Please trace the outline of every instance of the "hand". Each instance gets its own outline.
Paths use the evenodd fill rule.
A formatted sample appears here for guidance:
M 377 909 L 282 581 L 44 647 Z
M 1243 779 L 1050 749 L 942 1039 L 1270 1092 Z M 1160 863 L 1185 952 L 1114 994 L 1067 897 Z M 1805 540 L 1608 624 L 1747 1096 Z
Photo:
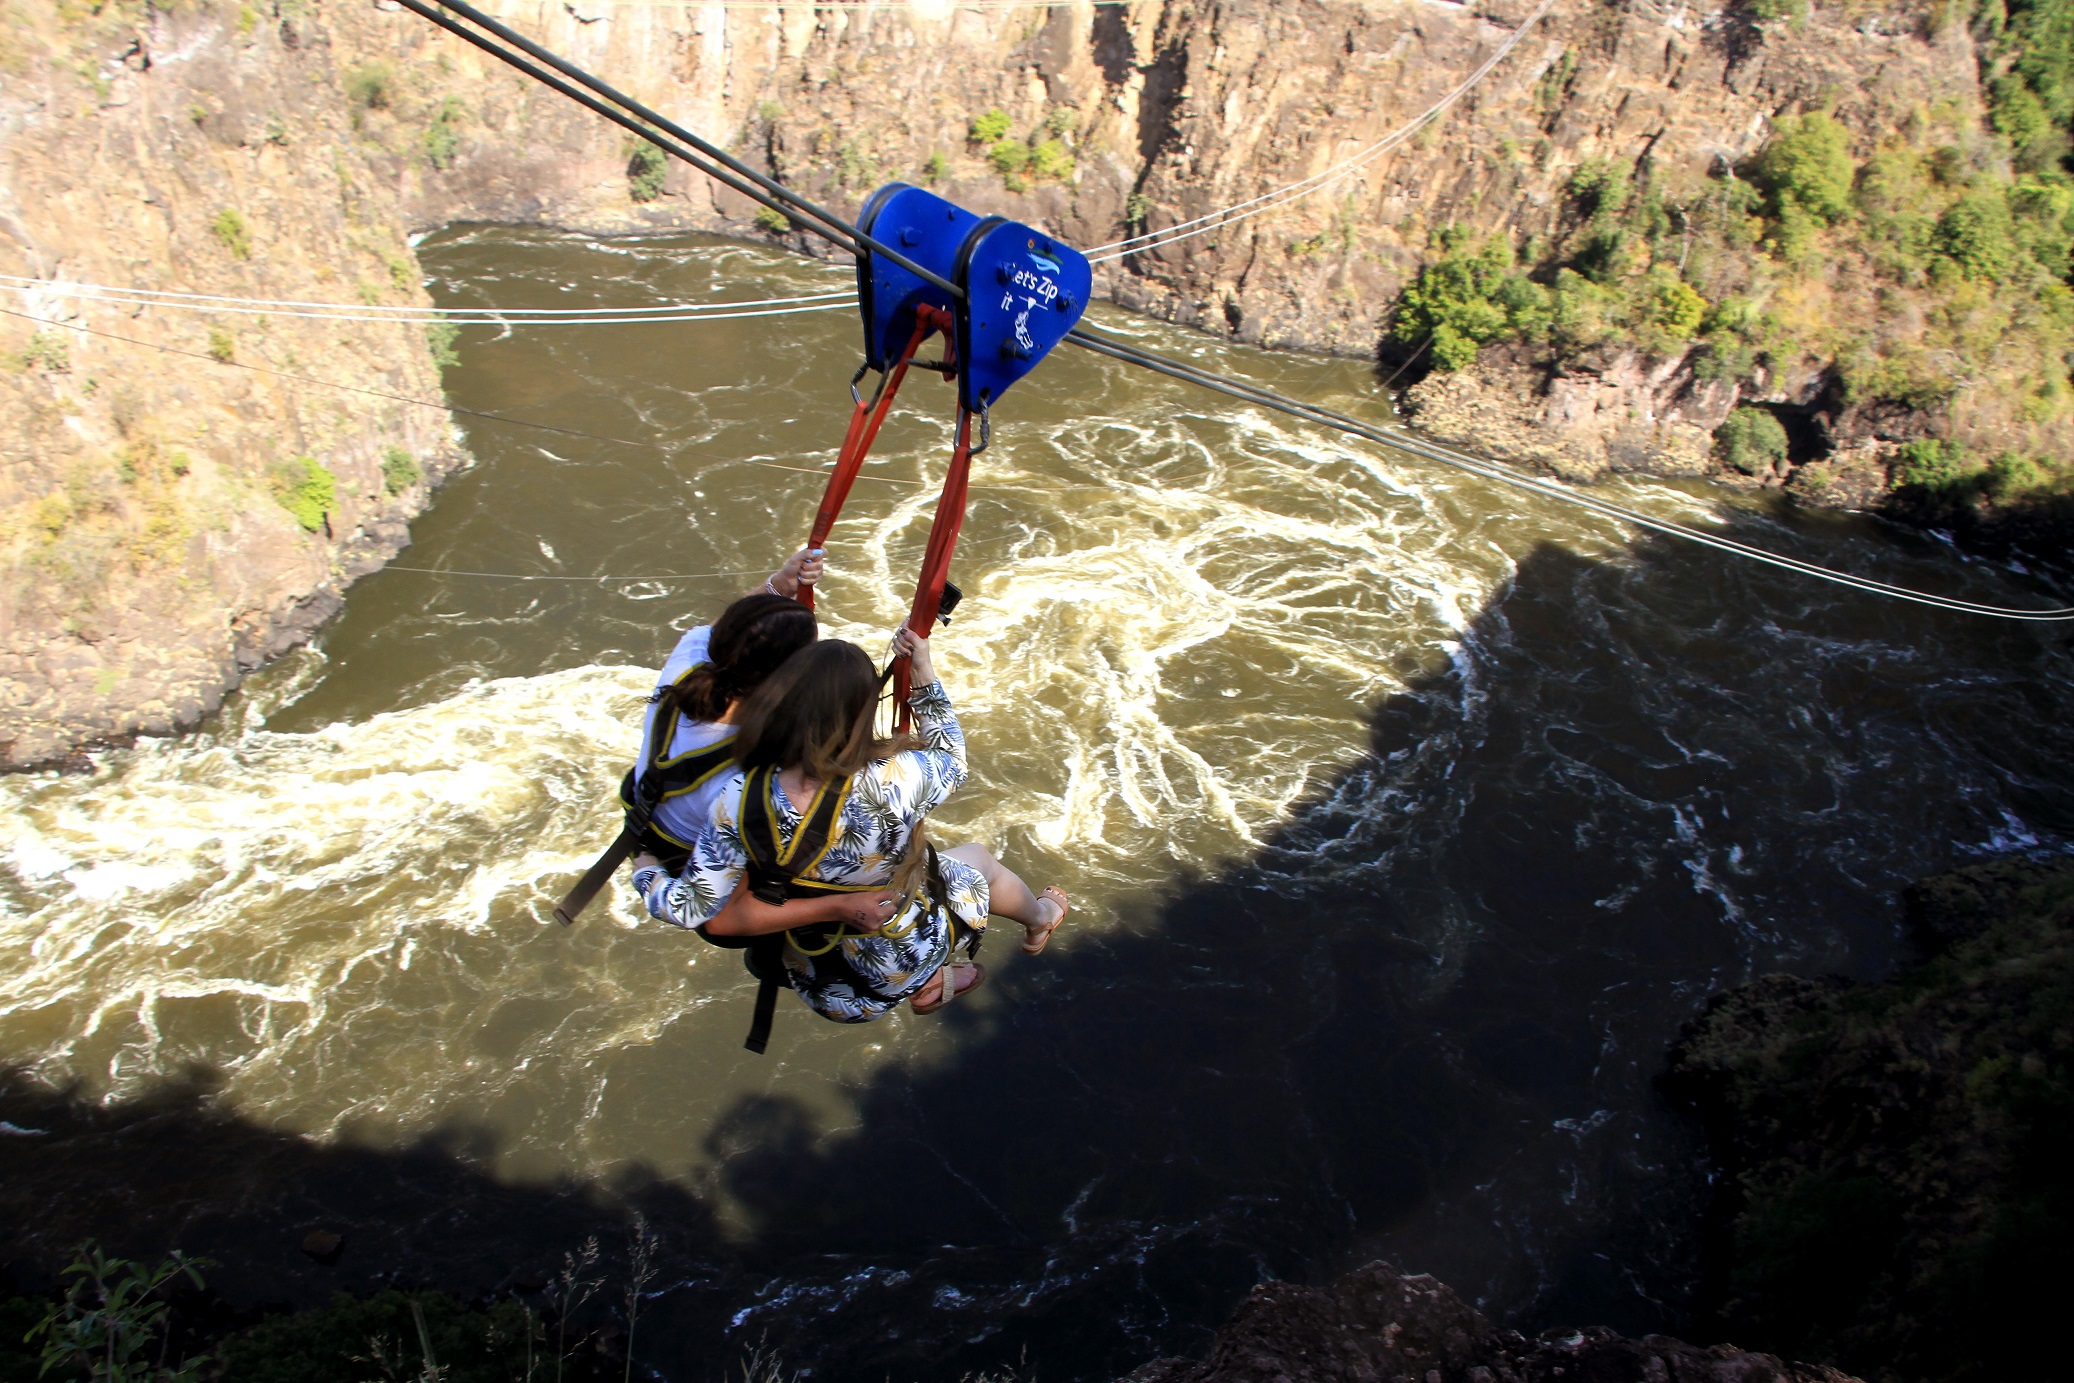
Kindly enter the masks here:
M 901 895 L 890 890 L 874 893 L 852 895 L 846 900 L 848 915 L 842 919 L 853 929 L 861 932 L 875 933 L 894 918 L 898 912 Z
M 916 636 L 908 626 L 902 626 L 893 637 L 893 649 L 895 656 L 908 656 L 911 661 L 911 687 L 917 688 L 927 686 L 938 680 L 933 668 L 928 639 Z
M 632 862 L 632 867 L 635 872 L 652 867 L 662 867 L 659 858 L 649 853 L 644 852 L 634 855 Z
M 769 587 L 782 596 L 796 597 L 801 586 L 815 586 L 825 570 L 825 552 L 820 549 L 802 549 L 791 556 L 769 579 Z

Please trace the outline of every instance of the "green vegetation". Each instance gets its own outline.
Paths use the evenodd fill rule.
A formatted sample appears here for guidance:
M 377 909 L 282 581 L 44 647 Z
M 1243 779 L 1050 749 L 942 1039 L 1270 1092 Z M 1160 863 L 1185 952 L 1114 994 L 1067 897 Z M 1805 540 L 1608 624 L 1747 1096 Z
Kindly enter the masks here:
M 465 112 L 464 103 L 456 96 L 448 96 L 442 100 L 421 138 L 420 145 L 427 161 L 434 168 L 443 171 L 452 166 L 460 143 L 459 126 Z
M 2074 1224 L 2074 1004 L 2074 871 L 2065 859 L 1977 865 L 1910 889 L 1910 914 L 1939 955 L 1883 985 L 1868 987 L 1774 976 L 1723 997 L 1690 1030 L 1674 1055 L 1664 1087 L 1699 1111 L 1723 1168 L 1711 1330 L 1751 1347 L 1839 1367 L 1866 1379 L 1982 1382 L 2023 1376 L 2057 1316 L 2065 1248 Z
M 771 234 L 785 234 L 793 228 L 790 218 L 783 212 L 771 207 L 764 207 L 755 214 L 752 222 L 760 229 Z
M 1011 126 L 1010 117 L 997 106 L 972 119 L 968 125 L 968 141 L 974 145 L 985 147 L 994 145 L 1006 137 Z
M 880 166 L 876 158 L 857 140 L 844 141 L 837 151 L 836 167 L 839 184 L 844 187 L 861 189 L 875 186 L 880 180 Z
M 1687 351 L 1700 377 L 1727 382 L 1829 371 L 1829 408 L 1865 417 L 1916 417 L 1919 440 L 1891 461 L 1898 507 L 1934 517 L 1989 516 L 2074 491 L 2074 96 L 2074 0 L 1967 1 L 1946 17 L 1972 26 L 1991 99 L 1985 112 L 1953 104 L 1919 109 L 1897 128 L 1862 137 L 1824 108 L 1778 117 L 1769 140 L 1745 164 L 1700 177 L 1650 165 L 1588 160 L 1567 177 L 1565 214 L 1554 235 L 1523 245 L 1480 241 L 1452 227 L 1433 235 L 1433 255 L 1405 291 L 1388 331 L 1393 350 L 1426 353 L 1431 369 L 1462 369 L 1484 345 L 1516 342 L 1556 361 L 1632 349 L 1660 358 Z M 1754 420 L 1724 430 L 1720 450 L 1767 471 L 1775 458 L 1756 444 Z M 1791 4 L 1745 7 L 1760 22 L 1793 17 Z M 1552 100 L 1571 79 L 1560 60 L 1543 79 Z
M 235 359 L 236 350 L 234 340 L 230 332 L 222 328 L 211 328 L 208 334 L 207 354 L 214 360 L 220 363 L 232 363 Z
M 1415 348 L 1429 346 L 1434 368 L 1456 371 L 1473 361 L 1479 347 L 1502 338 L 1541 339 L 1551 327 L 1553 298 L 1548 290 L 1514 269 L 1513 254 L 1501 237 L 1471 246 L 1460 232 L 1452 229 L 1441 233 L 1442 257 L 1427 266 L 1401 296 L 1392 330 L 1393 340 Z
M 420 468 L 410 454 L 400 447 L 391 445 L 384 450 L 381 466 L 385 491 L 392 496 L 399 494 L 417 484 L 421 478 Z
M 388 64 L 376 63 L 353 69 L 346 74 L 344 81 L 344 92 L 350 104 L 364 111 L 390 108 L 394 97 L 395 76 Z
M 240 260 L 248 260 L 251 256 L 251 246 L 249 230 L 241 214 L 234 209 L 224 208 L 217 215 L 211 226 L 211 232 L 233 257 Z
M 1784 471 L 1789 449 L 1788 437 L 1782 423 L 1770 410 L 1744 405 L 1735 409 L 1715 434 L 1716 450 L 1724 464 L 1745 475 L 1754 476 Z
M 193 1358 L 175 1367 L 164 1366 L 160 1345 L 171 1311 L 166 1299 L 183 1280 L 198 1289 L 204 1283 L 199 1271 L 207 1261 L 188 1259 L 177 1251 L 156 1265 L 109 1257 L 89 1241 L 62 1274 L 66 1284 L 60 1299 L 26 1332 L 25 1343 L 39 1347 L 39 1376 L 60 1372 L 76 1377 L 82 1372 L 96 1383 L 186 1383 L 197 1378 L 206 1359 Z
M 1032 147 L 1029 167 L 1032 175 L 1041 181 L 1063 181 L 1071 178 L 1076 170 L 1076 161 L 1064 142 L 1057 138 L 1045 138 Z
M 544 1362 L 533 1358 L 540 1339 L 540 1322 L 521 1304 L 507 1300 L 473 1311 L 447 1294 L 385 1291 L 362 1301 L 341 1293 L 325 1308 L 267 1320 L 225 1343 L 221 1352 L 224 1383 L 368 1383 L 368 1379 L 414 1380 L 435 1376 L 447 1383 L 500 1383 L 545 1374 Z
M 950 162 L 940 150 L 932 153 L 921 169 L 919 176 L 924 185 L 933 187 L 941 183 L 950 175 Z
M 633 144 L 626 170 L 631 200 L 637 203 L 652 203 L 663 195 L 667 176 L 667 157 L 662 150 L 644 141 Z
M 1005 179 L 1015 177 L 1029 167 L 1033 155 L 1030 146 L 1022 140 L 1003 138 L 994 142 L 987 151 L 988 160 Z
M 277 466 L 272 477 L 275 497 L 305 531 L 318 532 L 326 527 L 328 515 L 336 504 L 336 478 L 330 470 L 311 457 L 303 456 Z
M 24 369 L 35 369 L 54 374 L 70 373 L 69 342 L 61 333 L 40 331 L 34 332 L 18 358 Z
M 442 371 L 458 366 L 460 362 L 455 346 L 459 333 L 459 326 L 447 321 L 434 321 L 426 324 L 425 332 L 428 347 L 433 364 Z

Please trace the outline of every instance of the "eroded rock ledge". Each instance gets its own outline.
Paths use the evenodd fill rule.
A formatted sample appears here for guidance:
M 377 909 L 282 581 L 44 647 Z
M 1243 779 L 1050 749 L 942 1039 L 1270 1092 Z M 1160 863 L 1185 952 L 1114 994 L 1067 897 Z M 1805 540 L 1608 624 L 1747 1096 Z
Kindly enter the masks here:
M 1282 1282 L 1262 1283 L 1234 1313 L 1203 1360 L 1159 1359 L 1138 1368 L 1122 1383 L 1544 1383 L 1625 1380 L 1652 1383 L 1851 1383 L 1849 1376 L 1826 1367 L 1799 1364 L 1726 1346 L 1703 1348 L 1657 1334 L 1633 1340 L 1602 1328 L 1547 1332 L 1533 1338 L 1496 1328 L 1448 1287 L 1427 1275 L 1408 1276 L 1385 1262 L 1374 1262 L 1321 1289 Z

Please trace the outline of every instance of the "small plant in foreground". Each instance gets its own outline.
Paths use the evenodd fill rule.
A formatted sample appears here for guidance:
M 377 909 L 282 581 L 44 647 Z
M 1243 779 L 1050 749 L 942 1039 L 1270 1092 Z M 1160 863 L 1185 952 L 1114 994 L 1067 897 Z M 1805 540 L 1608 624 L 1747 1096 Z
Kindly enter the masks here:
M 40 1344 L 42 1374 L 67 1366 L 84 1368 L 94 1383 L 184 1383 L 197 1378 L 206 1359 L 197 1358 L 169 1368 L 166 1364 L 170 1307 L 166 1298 L 182 1277 L 196 1287 L 204 1285 L 199 1269 L 210 1264 L 175 1251 L 156 1266 L 108 1256 L 95 1243 L 87 1242 L 61 1276 L 68 1280 L 63 1298 L 28 1332 L 28 1343 Z

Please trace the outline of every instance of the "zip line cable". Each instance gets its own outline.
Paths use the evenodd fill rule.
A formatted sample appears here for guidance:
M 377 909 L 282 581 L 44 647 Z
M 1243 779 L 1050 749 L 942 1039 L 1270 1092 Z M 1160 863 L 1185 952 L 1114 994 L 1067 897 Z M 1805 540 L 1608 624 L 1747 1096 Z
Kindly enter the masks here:
M 1340 181 L 1408 139 L 1445 112 L 1484 79 L 1503 60 L 1552 6 L 1555 0 L 1544 0 L 1469 77 L 1407 124 L 1340 163 L 1298 181 L 1225 208 L 1165 228 L 1092 248 L 1087 252 L 1091 263 L 1105 262 L 1211 232 L 1294 201 Z
M 59 296 L 113 296 L 228 303 L 244 306 L 327 309 L 381 313 L 477 313 L 506 317 L 574 317 L 621 313 L 650 313 L 703 310 L 707 308 L 750 308 L 821 301 L 836 298 L 855 299 L 855 289 L 847 288 L 801 295 L 737 301 L 668 303 L 646 308 L 507 309 L 501 308 L 429 309 L 407 306 L 360 305 L 321 301 L 265 299 L 80 283 L 69 281 L 0 274 L 0 285 L 52 291 Z
M 115 305 L 182 309 L 211 313 L 374 324 L 433 325 L 437 324 L 495 326 L 510 328 L 546 326 L 605 326 L 720 321 L 853 309 L 856 299 L 817 303 L 810 306 L 776 307 L 734 312 L 706 312 L 676 315 L 619 317 L 547 318 L 506 317 L 500 314 L 476 316 L 430 311 L 416 317 L 364 315 L 347 310 L 320 312 L 180 303 L 134 302 L 115 297 L 90 297 L 81 295 L 74 299 L 84 303 L 100 302 Z
M 375 389 L 234 360 L 221 360 L 213 355 L 118 334 L 76 323 L 48 321 L 23 312 L 0 307 L 0 314 L 28 321 L 39 328 L 54 327 L 234 369 L 239 369 L 305 384 L 368 396 L 416 407 L 575 438 L 654 451 L 667 457 L 683 449 L 651 440 L 644 441 L 622 438 Z M 763 468 L 826 477 L 827 468 L 793 466 L 751 458 L 732 458 L 720 464 L 744 464 Z M 926 482 L 881 476 L 858 476 L 859 480 L 910 488 L 921 488 Z M 975 490 L 1024 489 L 1011 486 L 972 485 Z

